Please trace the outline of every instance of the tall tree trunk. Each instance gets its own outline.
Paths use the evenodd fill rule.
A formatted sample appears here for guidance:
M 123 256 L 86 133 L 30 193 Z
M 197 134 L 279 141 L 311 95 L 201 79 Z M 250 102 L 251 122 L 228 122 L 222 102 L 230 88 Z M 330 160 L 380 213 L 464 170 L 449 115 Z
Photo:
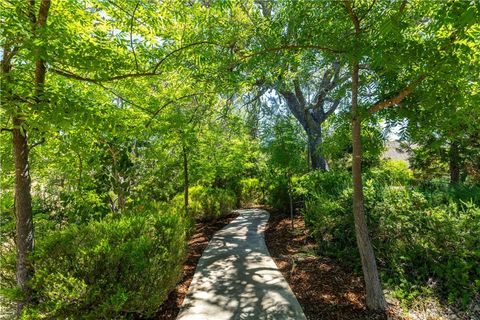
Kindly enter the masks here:
M 352 73 L 352 136 L 353 152 L 352 165 L 353 187 L 353 211 L 357 244 L 359 249 L 366 288 L 367 300 L 368 308 L 375 309 L 385 310 L 386 304 L 383 291 L 380 282 L 376 262 L 367 227 L 364 210 L 364 202 L 361 164 L 362 160 L 361 139 L 361 120 L 359 116 L 358 103 L 359 71 L 359 66 L 358 61 L 354 61 Z
M 332 106 L 326 111 L 324 111 L 324 99 L 322 98 L 314 104 L 307 105 L 307 104 L 297 80 L 295 83 L 295 93 L 287 90 L 279 90 L 280 95 L 284 98 L 288 108 L 292 114 L 299 122 L 307 135 L 308 141 L 308 157 L 309 167 L 313 170 L 319 169 L 324 171 L 328 171 L 328 165 L 325 159 L 319 151 L 319 147 L 321 146 L 323 141 L 322 124 L 330 115 L 334 113 L 340 102 L 339 100 L 334 102 Z M 327 86 L 331 89 L 336 86 L 334 79 L 330 82 L 324 84 L 321 91 L 325 91 Z
M 17 315 L 20 316 L 25 305 L 29 303 L 32 299 L 32 290 L 28 283 L 33 275 L 34 269 L 30 257 L 34 247 L 34 233 L 31 190 L 31 181 L 29 169 L 29 150 L 27 133 L 23 125 L 24 121 L 20 112 L 18 115 L 14 115 L 13 120 L 12 138 L 15 167 L 15 204 L 16 226 L 16 273 L 17 283 L 22 291 L 23 296 L 21 300 L 17 302 Z M 34 97 L 36 102 L 40 103 L 43 97 L 46 69 L 44 61 L 41 59 L 38 48 L 33 52 L 37 57 L 35 65 L 35 88 Z M 41 0 L 37 19 L 33 13 L 34 9 L 35 1 L 31 0 L 29 11 L 31 15 L 32 31 L 35 38 L 37 29 L 45 27 L 50 6 L 50 0 Z
M 15 165 L 15 203 L 16 225 L 16 273 L 17 283 L 23 294 L 22 300 L 17 302 L 17 314 L 19 317 L 24 306 L 30 302 L 31 298 L 31 290 L 28 283 L 33 274 L 33 268 L 31 263 L 28 259 L 33 250 L 34 242 L 33 217 L 32 212 L 31 185 L 31 180 L 29 171 L 28 152 L 28 139 L 26 131 L 21 129 L 23 122 L 20 118 L 16 117 L 13 120 L 14 127 L 12 133 L 13 150 Z
M 450 185 L 455 185 L 459 183 L 460 181 L 460 166 L 459 147 L 458 142 L 454 141 L 450 144 L 449 159 L 450 181 Z
M 31 189 L 31 181 L 29 171 L 28 154 L 29 150 L 28 145 L 28 137 L 26 131 L 22 128 L 23 120 L 16 114 L 13 118 L 12 139 L 14 163 L 15 167 L 15 206 L 16 228 L 15 240 L 16 248 L 16 276 L 17 284 L 23 294 L 22 299 L 17 301 L 17 308 L 16 312 L 18 317 L 20 316 L 23 308 L 31 299 L 31 290 L 27 281 L 32 277 L 33 269 L 28 257 L 33 250 L 33 229 L 32 212 Z M 1 50 L 3 50 L 2 71 L 3 81 L 10 82 L 11 60 L 15 53 L 15 49 L 5 46 Z M 3 91 L 2 102 L 11 99 L 11 91 L 8 87 Z

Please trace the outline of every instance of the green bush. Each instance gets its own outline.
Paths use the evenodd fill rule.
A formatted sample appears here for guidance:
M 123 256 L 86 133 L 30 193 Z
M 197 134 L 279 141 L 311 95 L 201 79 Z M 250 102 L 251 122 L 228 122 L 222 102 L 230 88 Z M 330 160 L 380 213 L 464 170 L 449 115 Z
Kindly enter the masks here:
M 365 207 L 369 228 L 383 280 L 395 294 L 407 303 L 419 295 L 434 292 L 450 302 L 460 302 L 463 306 L 480 291 L 480 209 L 476 202 L 473 190 L 477 190 L 475 186 L 459 186 L 453 189 L 447 185 L 431 187 L 408 187 L 412 181 L 410 172 L 405 166 L 391 163 L 365 175 L 364 185 Z M 338 257 L 360 270 L 353 223 L 351 178 L 348 172 L 313 172 L 295 180 L 295 193 L 305 199 L 304 215 L 306 223 L 318 243 L 321 253 Z
M 272 175 L 267 176 L 267 185 L 266 192 L 267 194 L 266 199 L 266 203 L 271 206 L 278 209 L 284 210 L 288 210 L 290 198 L 289 197 L 289 180 L 287 176 L 283 175 Z
M 412 170 L 408 168 L 407 162 L 400 160 L 385 160 L 381 162 L 380 166 L 373 168 L 369 171 L 369 176 L 376 181 L 385 185 L 408 185 L 412 183 L 414 178 Z
M 422 183 L 420 186 L 421 191 L 427 198 L 430 203 L 434 203 L 435 205 L 446 204 L 453 202 L 463 201 L 464 202 L 472 202 L 478 206 L 480 206 L 480 185 L 459 184 L 454 186 L 449 185 L 448 180 L 432 180 Z
M 427 289 L 436 291 L 451 303 L 459 301 L 462 305 L 466 305 L 469 301 L 480 289 L 480 237 L 480 208 L 471 203 L 452 202 L 448 204 L 432 205 L 422 193 L 417 190 L 386 188 L 382 193 L 382 201 L 377 202 L 369 213 L 370 229 L 379 260 L 382 264 L 386 280 L 395 290 L 396 294 L 402 298 L 415 298 L 415 293 L 420 295 L 423 291 L 414 288 L 423 286 Z
M 351 197 L 352 192 L 351 185 L 351 179 L 348 172 L 340 171 L 331 171 L 327 172 L 315 171 L 293 180 L 295 196 L 304 202 L 304 208 L 303 212 L 306 224 L 319 245 L 319 249 L 323 254 L 336 256 L 351 261 L 355 261 L 358 252 L 350 250 L 355 246 L 355 236 L 353 232 L 353 218 L 352 214 L 345 214 L 352 208 Z
M 120 217 L 108 216 L 101 220 L 79 225 L 71 224 L 61 230 L 39 233 L 34 256 L 35 273 L 31 283 L 35 296 L 36 303 L 26 308 L 23 319 L 102 319 L 131 318 L 153 315 L 177 282 L 186 251 L 186 228 L 188 224 L 183 216 L 173 212 L 140 212 L 125 214 Z
M 262 186 L 259 179 L 255 178 L 245 178 L 240 181 L 240 203 L 243 205 L 250 205 L 262 203 L 264 198 L 264 194 Z
M 194 186 L 189 188 L 189 215 L 198 220 L 208 220 L 215 219 L 231 212 L 235 208 L 236 200 L 235 193 L 229 190 L 217 188 L 211 188 L 200 186 Z M 173 200 L 174 207 L 183 208 L 184 204 L 184 198 L 183 194 L 178 194 Z

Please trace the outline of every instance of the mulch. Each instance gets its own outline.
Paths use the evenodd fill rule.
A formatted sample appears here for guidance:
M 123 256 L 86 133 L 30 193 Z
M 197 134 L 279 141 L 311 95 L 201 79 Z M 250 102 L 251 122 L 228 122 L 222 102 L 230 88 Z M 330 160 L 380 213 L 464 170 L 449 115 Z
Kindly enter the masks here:
M 351 320 L 362 319 L 374 320 L 395 319 L 395 316 L 391 313 L 386 314 L 369 311 L 366 307 L 365 294 L 363 279 L 349 268 L 335 259 L 319 255 L 315 241 L 308 233 L 302 216 L 295 216 L 293 232 L 290 217 L 280 212 L 269 210 L 271 214 L 266 231 L 266 242 L 272 257 L 298 299 L 308 319 L 326 319 L 330 320 L 347 319 Z
M 290 217 L 281 212 L 269 209 L 271 214 L 268 223 L 265 236 L 270 253 L 278 267 L 294 292 L 308 319 L 313 320 L 338 320 L 342 319 L 355 320 L 359 319 L 372 320 L 397 319 L 393 314 L 386 315 L 370 311 L 366 308 L 365 292 L 362 278 L 340 262 L 335 259 L 318 255 L 316 243 L 307 230 L 302 216 L 295 216 L 294 221 L 294 228 L 292 232 Z M 234 213 L 215 221 L 197 223 L 193 234 L 188 243 L 188 255 L 182 273 L 182 278 L 156 313 L 155 320 L 171 320 L 176 318 L 192 280 L 198 262 L 214 233 L 232 221 L 238 214 Z
M 158 320 L 171 320 L 176 318 L 187 292 L 194 275 L 197 263 L 202 255 L 210 240 L 216 232 L 232 221 L 239 214 L 233 213 L 213 221 L 203 222 L 199 222 L 195 224 L 195 229 L 188 243 L 188 255 L 182 271 L 182 278 L 175 288 L 170 293 L 158 311 L 153 319 Z

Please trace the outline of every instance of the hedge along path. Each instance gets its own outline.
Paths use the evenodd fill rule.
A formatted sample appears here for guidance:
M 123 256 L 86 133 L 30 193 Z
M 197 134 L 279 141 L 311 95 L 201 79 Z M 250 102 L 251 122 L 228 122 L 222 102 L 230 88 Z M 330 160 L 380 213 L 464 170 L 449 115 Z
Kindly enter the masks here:
M 215 234 L 200 259 L 186 297 L 177 318 L 179 320 L 268 319 L 306 319 L 299 303 L 268 252 L 264 239 L 264 232 L 269 216 L 267 211 L 255 209 L 238 210 L 239 216 L 229 224 Z

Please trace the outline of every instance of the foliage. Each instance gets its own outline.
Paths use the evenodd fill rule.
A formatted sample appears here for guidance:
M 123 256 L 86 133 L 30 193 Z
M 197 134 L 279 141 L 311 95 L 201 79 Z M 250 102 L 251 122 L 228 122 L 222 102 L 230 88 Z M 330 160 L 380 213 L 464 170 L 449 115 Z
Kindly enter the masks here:
M 154 210 L 152 211 L 139 211 L 126 213 L 120 217 L 108 216 L 99 221 L 93 221 L 86 224 L 71 224 L 59 230 L 52 228 L 45 230 L 37 230 L 38 238 L 34 257 L 35 263 L 35 276 L 31 281 L 37 303 L 25 310 L 23 318 L 28 319 L 59 318 L 76 318 L 89 319 L 146 316 L 152 315 L 165 299 L 170 289 L 177 282 L 185 255 L 185 242 L 188 222 L 179 212 Z M 42 218 L 37 216 L 37 227 L 43 223 Z
M 480 207 L 478 203 L 478 186 L 460 186 L 453 188 L 444 183 L 442 187 L 436 186 L 411 187 L 412 179 L 412 172 L 399 162 L 388 161 L 366 174 L 365 193 L 367 217 L 373 244 L 375 248 L 384 283 L 406 304 L 420 295 L 436 293 L 451 303 L 459 303 L 464 306 L 480 291 L 479 244 L 480 227 L 479 223 Z M 303 176 L 296 183 L 296 192 L 305 199 L 305 220 L 319 244 L 320 253 L 340 257 L 359 269 L 351 210 L 351 200 L 352 194 L 349 173 L 336 171 L 325 173 L 317 172 Z
M 241 192 L 240 197 L 240 201 L 242 206 L 246 206 L 264 203 L 264 187 L 261 182 L 258 178 L 245 178 L 240 181 L 240 188 Z
M 269 155 L 267 162 L 267 168 L 264 173 L 267 197 L 267 202 L 271 205 L 278 208 L 287 208 L 289 201 L 289 194 L 291 194 L 291 179 L 295 174 L 299 174 L 308 171 L 308 165 L 304 136 L 298 124 L 294 122 L 293 118 L 284 119 L 280 118 L 276 120 L 270 131 L 265 132 L 264 141 L 264 152 Z
M 385 160 L 380 163 L 380 166 L 372 168 L 368 173 L 368 176 L 375 181 L 384 185 L 389 185 L 393 186 L 398 185 L 403 186 L 407 186 L 412 184 L 414 179 L 413 172 L 408 166 L 406 162 L 401 160 Z
M 31 317 L 119 317 L 151 314 L 174 284 L 191 219 L 214 219 L 243 203 L 262 202 L 285 208 L 292 196 L 295 203 L 305 203 L 305 218 L 325 252 L 355 259 L 351 214 L 350 159 L 352 148 L 348 99 L 352 97 L 349 72 L 352 60 L 361 63 L 359 97 L 362 125 L 363 167 L 368 169 L 364 190 L 373 239 L 380 252 L 380 262 L 391 285 L 405 293 L 416 281 L 423 285 L 428 276 L 439 278 L 439 291 L 452 290 L 452 299 L 469 295 L 479 289 L 470 263 L 478 261 L 476 238 L 479 226 L 472 217 L 478 217 L 480 171 L 478 70 L 480 53 L 479 5 L 475 1 L 391 0 L 261 1 L 51 1 L 0 1 L 2 28 L 0 39 L 2 93 L 0 115 L 0 250 L 13 253 L 2 255 L 1 282 L 11 289 L 14 284 L 13 251 L 17 214 L 14 201 L 15 175 L 31 172 L 32 188 L 20 193 L 32 201 L 37 249 L 31 259 L 37 271 L 33 278 L 38 304 L 26 308 Z M 307 137 L 292 115 L 283 113 L 272 92 L 280 92 L 293 83 L 296 97 L 309 102 L 295 112 L 312 113 L 314 121 L 324 120 L 324 140 L 319 150 L 336 172 L 308 174 Z M 413 146 L 412 172 L 400 163 L 380 161 L 384 139 L 379 123 L 386 118 L 388 125 L 403 124 L 402 137 Z M 375 116 L 365 111 L 376 101 L 388 100 L 407 86 L 415 89 L 397 108 L 386 108 Z M 20 131 L 28 141 L 22 152 L 30 151 L 27 166 L 15 167 L 12 133 Z M 447 171 L 458 166 L 463 183 L 451 188 L 444 183 Z M 352 28 L 350 12 L 361 17 L 361 35 L 357 37 Z M 191 217 L 184 217 L 183 189 L 189 190 Z M 44 4 L 51 4 L 44 27 L 36 18 Z M 339 101 L 339 112 L 323 110 L 323 104 L 335 105 Z M 20 297 L 12 291 L 8 295 L 12 301 Z M 43 69 L 46 82 L 37 80 Z M 338 75 L 333 75 L 332 64 L 338 66 Z M 254 111 L 243 111 L 255 103 Z M 415 275 L 404 270 L 419 270 Z
M 209 220 L 218 218 L 231 212 L 235 207 L 236 201 L 235 194 L 230 190 L 209 187 L 195 186 L 189 188 L 189 215 L 193 218 L 199 220 Z M 179 211 L 183 206 L 183 200 L 184 202 L 183 194 L 179 194 L 171 201 Z
M 343 112 L 328 123 L 327 131 L 330 133 L 326 135 L 323 145 L 323 149 L 326 156 L 329 160 L 330 166 L 334 170 L 351 168 L 351 164 L 352 144 L 351 140 L 350 117 L 349 113 Z M 363 167 L 367 168 L 379 165 L 381 156 L 384 151 L 384 138 L 376 120 L 371 118 L 369 122 L 365 121 L 362 128 L 361 139 L 363 153 L 362 162 Z

